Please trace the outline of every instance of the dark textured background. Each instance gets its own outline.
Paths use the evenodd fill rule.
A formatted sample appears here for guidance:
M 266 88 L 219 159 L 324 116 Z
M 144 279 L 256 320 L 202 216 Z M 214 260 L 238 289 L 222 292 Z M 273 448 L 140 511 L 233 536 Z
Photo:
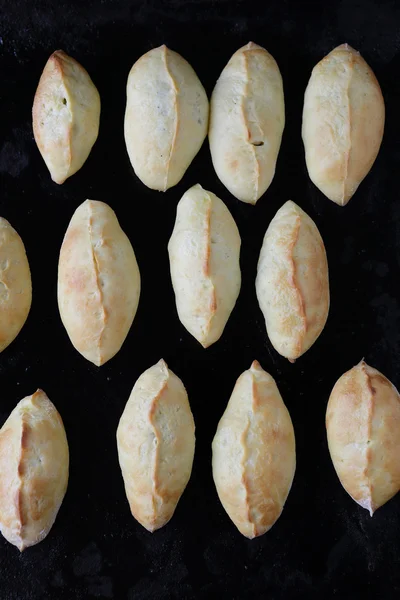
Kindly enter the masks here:
M 88 599 L 147 600 L 228 598 L 390 600 L 400 596 L 400 495 L 371 517 L 343 491 L 329 458 L 324 423 L 326 403 L 335 380 L 363 357 L 399 386 L 400 314 L 399 289 L 400 207 L 398 193 L 400 158 L 399 133 L 400 3 L 370 0 L 317 3 L 274 1 L 253 3 L 248 0 L 96 1 L 81 3 L 0 0 L 0 212 L 23 237 L 31 267 L 34 293 L 31 314 L 19 337 L 0 357 L 0 425 L 21 398 L 42 387 L 60 410 L 70 443 L 71 463 L 69 488 L 55 524 L 46 540 L 22 554 L 0 538 L 0 600 Z M 190 61 L 210 95 L 218 75 L 233 52 L 250 40 L 267 47 L 281 68 L 285 88 L 286 124 L 275 180 L 255 208 L 235 200 L 214 175 L 207 141 L 179 185 L 163 194 L 146 189 L 133 174 L 124 145 L 123 124 L 126 79 L 133 62 L 151 48 L 165 43 Z M 255 357 L 275 377 L 293 419 L 297 442 L 297 472 L 284 512 L 270 533 L 250 542 L 238 533 L 219 503 L 211 476 L 211 441 L 236 379 Z M 114 209 L 135 250 L 142 277 L 142 292 L 136 320 L 120 353 L 100 370 L 84 360 L 72 347 L 61 324 L 55 299 L 59 247 L 74 209 L 87 198 L 107 201 Z M 346 41 L 360 51 L 375 72 L 382 87 L 388 113 L 383 146 L 374 167 L 346 208 L 340 208 L 324 198 L 308 179 L 300 133 L 303 95 L 312 67 L 335 46 Z M 118 421 L 137 376 L 162 356 L 187 386 L 197 428 L 197 447 L 192 477 L 171 522 L 162 530 L 149 535 L 130 515 L 117 460 L 115 433 Z M 176 204 L 184 192 L 197 181 L 223 199 L 235 217 L 242 237 L 242 292 L 221 340 L 206 351 L 187 333 L 177 318 L 169 274 L 167 243 L 174 223 Z M 296 201 L 316 221 L 326 244 L 330 270 L 331 310 L 325 330 L 312 349 L 292 366 L 270 347 L 254 290 L 257 258 L 265 231 L 275 212 L 288 198 Z M 31 130 L 31 105 L 40 74 L 50 53 L 61 47 L 85 66 L 99 90 L 103 104 L 99 138 L 83 169 L 61 186 L 54 184 L 36 147 Z

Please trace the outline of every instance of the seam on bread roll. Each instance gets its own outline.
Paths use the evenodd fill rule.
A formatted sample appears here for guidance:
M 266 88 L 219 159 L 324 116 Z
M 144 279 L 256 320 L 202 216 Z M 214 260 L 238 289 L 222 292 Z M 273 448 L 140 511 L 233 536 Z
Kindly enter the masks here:
M 305 304 L 298 281 L 297 282 L 296 264 L 294 256 L 294 252 L 299 238 L 301 223 L 301 219 L 299 215 L 296 215 L 295 225 L 293 229 L 292 238 L 292 243 L 288 249 L 288 259 L 289 267 L 291 270 L 291 275 L 289 279 L 291 282 L 296 294 L 298 302 L 298 315 L 300 322 L 300 326 L 297 327 L 298 334 L 297 339 L 297 352 L 299 356 L 302 352 L 302 341 L 305 337 L 307 332 L 307 321 L 305 309 Z M 290 362 L 294 363 L 295 359 L 290 359 Z
M 368 501 L 364 503 L 364 507 L 369 511 L 371 516 L 372 516 L 375 509 L 372 502 L 372 486 L 370 476 L 372 454 L 369 445 L 371 439 L 372 427 L 372 422 L 374 413 L 375 393 L 371 380 L 367 371 L 365 362 L 361 361 L 359 364 L 361 371 L 364 377 L 365 385 L 367 392 L 368 401 L 367 402 L 367 440 L 366 457 L 365 480 L 365 487 L 368 493 Z
M 242 54 L 244 66 L 245 80 L 244 92 L 242 98 L 241 106 L 247 139 L 253 158 L 254 174 L 254 182 L 253 180 L 254 192 L 253 201 L 254 203 L 258 200 L 259 189 L 260 169 L 256 149 L 252 141 L 253 133 L 251 127 L 251 122 L 249 118 L 249 92 L 250 82 L 249 75 L 248 52 L 254 50 L 252 49 L 258 47 L 250 42 L 246 47 Z M 259 125 L 258 127 L 263 138 L 263 133 Z
M 156 426 L 156 423 L 154 417 L 160 400 L 167 387 L 169 376 L 168 367 L 162 358 L 158 363 L 165 377 L 160 383 L 160 388 L 153 399 L 149 411 L 149 421 L 153 428 L 154 435 L 157 442 L 154 449 L 152 464 L 152 476 L 153 490 L 152 501 L 153 511 L 152 520 L 156 521 L 158 509 L 163 503 L 163 498 L 159 491 L 160 483 L 158 471 L 160 460 L 160 448 L 161 436 Z
M 101 346 L 102 348 L 102 337 L 106 328 L 107 315 L 103 301 L 103 295 L 99 279 L 100 277 L 100 270 L 99 261 L 97 256 L 92 234 L 93 218 L 92 202 L 90 200 L 87 205 L 89 215 L 88 222 L 88 229 L 90 246 L 92 255 L 94 272 L 99 300 L 99 305 L 102 315 L 102 326 L 98 334 L 98 361 L 101 365 L 103 360 Z M 103 242 L 103 235 L 101 234 L 99 242 L 101 245 Z
M 204 190 L 208 203 L 205 219 L 206 245 L 205 244 L 206 255 L 204 263 L 204 274 L 208 279 L 210 285 L 210 289 L 209 320 L 204 332 L 204 336 L 206 338 L 211 328 L 212 321 L 217 311 L 217 303 L 215 287 L 211 275 L 210 260 L 211 262 L 211 225 L 212 205 L 212 201 L 208 191 Z
M 172 138 L 171 143 L 169 154 L 167 161 L 165 178 L 165 182 L 163 191 L 166 191 L 168 188 L 168 181 L 170 170 L 171 157 L 175 148 L 179 125 L 179 108 L 178 103 L 179 91 L 177 87 L 177 83 L 174 78 L 168 66 L 168 48 L 164 44 L 161 49 L 162 49 L 162 55 L 165 69 L 170 79 L 171 83 L 171 87 L 174 93 L 173 101 L 175 117 L 174 122 L 174 130 Z

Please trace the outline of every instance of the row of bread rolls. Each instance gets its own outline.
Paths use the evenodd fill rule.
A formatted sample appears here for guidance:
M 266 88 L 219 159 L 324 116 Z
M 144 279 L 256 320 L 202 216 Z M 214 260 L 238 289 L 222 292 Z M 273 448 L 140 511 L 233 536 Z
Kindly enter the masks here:
M 280 516 L 292 485 L 296 464 L 295 439 L 292 421 L 273 378 L 255 360 L 250 368 L 239 376 L 218 427 L 212 444 L 212 470 L 217 493 L 225 510 L 240 532 L 248 538 L 259 536 L 268 531 Z M 118 458 L 132 515 L 150 532 L 163 527 L 171 518 L 191 476 L 195 447 L 195 425 L 186 390 L 181 380 L 161 361 L 147 370 L 136 381 L 119 422 L 117 433 Z M 400 395 L 390 381 L 375 369 L 362 362 L 339 378 L 332 391 L 327 407 L 326 422 L 329 451 L 339 479 L 350 496 L 371 514 L 400 490 Z M 0 430 L 0 529 L 5 538 L 21 550 L 40 542 L 50 532 L 67 489 L 69 464 L 68 444 L 61 417 L 44 392 L 39 391 L 20 401 Z
M 58 271 L 58 303 L 61 318 L 73 346 L 88 360 L 99 366 L 111 359 L 120 349 L 134 320 L 140 296 L 140 274 L 134 251 L 113 210 L 103 202 L 86 200 L 73 214 L 61 246 Z M 197 184 L 186 192 L 178 204 L 175 224 L 168 246 L 171 276 L 179 319 L 188 331 L 206 348 L 220 338 L 238 297 L 241 285 L 240 256 L 241 239 L 235 221 L 223 201 Z M 280 354 L 293 362 L 309 349 L 321 333 L 327 319 L 329 308 L 329 284 L 327 259 L 323 242 L 315 223 L 299 206 L 289 200 L 280 208 L 267 229 L 260 253 L 256 282 L 256 292 L 271 343 Z M 4 219 L 0 221 L 0 293 L 0 349 L 5 348 L 15 337 L 25 321 L 31 304 L 31 283 L 29 267 L 22 240 Z
M 60 252 L 58 279 L 58 300 L 61 318 L 73 345 L 84 357 L 99 366 L 114 356 L 123 344 L 135 316 L 140 292 L 140 276 L 133 249 L 110 206 L 100 202 L 87 200 L 77 209 L 67 230 Z M 235 221 L 223 201 L 197 184 L 186 192 L 178 204 L 175 224 L 168 246 L 171 275 L 178 315 L 183 325 L 205 348 L 220 338 L 238 297 L 241 285 L 241 276 L 239 260 L 241 240 Z M 259 258 L 256 288 L 259 304 L 265 318 L 268 335 L 275 349 L 292 362 L 301 356 L 316 341 L 324 326 L 329 312 L 329 284 L 327 260 L 323 242 L 315 224 L 301 208 L 290 200 L 279 210 L 267 229 Z
M 129 240 L 121 228 L 114 212 L 106 203 L 87 200 L 76 210 L 69 224 L 60 252 L 58 279 L 58 300 L 61 319 L 75 348 L 86 358 L 97 365 L 102 365 L 116 354 L 124 342 L 136 313 L 140 292 L 140 275 L 134 252 Z M 175 225 L 168 245 L 171 275 L 179 318 L 188 331 L 206 348 L 220 338 L 240 291 L 241 279 L 239 260 L 241 240 L 236 224 L 226 205 L 215 195 L 196 185 L 185 193 L 178 205 Z M 273 345 L 280 354 L 293 361 L 304 353 L 317 338 L 324 326 L 329 310 L 328 268 L 322 239 L 313 221 L 294 202 L 287 202 L 278 212 L 268 227 L 260 254 L 256 286 L 258 300 L 265 317 L 268 334 Z M 0 316 L 0 332 L 3 349 L 13 340 L 25 321 L 31 304 L 31 284 L 29 267 L 22 241 L 9 224 L 3 219 L 1 225 L 0 251 L 3 293 Z
M 236 198 L 254 205 L 268 188 L 273 178 L 285 122 L 284 94 L 281 75 L 276 60 L 263 48 L 250 42 L 233 55 L 219 77 L 211 97 L 210 108 L 206 93 L 194 70 L 184 58 L 164 45 L 146 52 L 133 66 L 128 77 L 124 131 L 127 150 L 135 173 L 143 183 L 152 189 L 164 191 L 179 182 L 201 147 L 208 131 L 212 161 L 219 179 Z M 305 93 L 302 130 L 307 166 L 311 180 L 329 199 L 342 206 L 347 203 L 374 163 L 382 141 L 385 117 L 385 107 L 380 87 L 373 72 L 358 52 L 345 44 L 336 48 L 317 64 L 313 71 Z M 61 184 L 83 166 L 98 135 L 100 112 L 99 94 L 88 74 L 81 65 L 60 50 L 52 54 L 45 67 L 35 96 L 33 108 L 33 129 L 36 142 L 54 181 Z

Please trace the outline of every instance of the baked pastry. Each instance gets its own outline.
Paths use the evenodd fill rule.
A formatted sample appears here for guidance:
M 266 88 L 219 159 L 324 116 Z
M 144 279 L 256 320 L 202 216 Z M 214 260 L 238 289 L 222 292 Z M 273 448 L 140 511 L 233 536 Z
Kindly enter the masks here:
M 194 70 L 182 56 L 163 45 L 144 54 L 133 66 L 129 74 L 127 85 L 127 100 L 125 118 L 125 138 L 127 150 L 133 169 L 141 181 L 149 188 L 161 191 L 165 191 L 179 182 L 201 147 L 207 134 L 209 105 L 206 93 Z
M 16 337 L 22 328 L 29 314 L 32 298 L 31 274 L 23 242 L 19 235 L 6 219 L 0 217 L 0 352 L 4 350 Z
M 285 120 L 284 96 L 282 79 L 276 60 L 263 48 L 251 42 L 235 52 L 222 72 L 211 96 L 210 111 L 209 141 L 213 165 L 220 180 L 235 197 L 244 202 L 255 204 L 268 188 L 274 176 Z
M 385 116 L 384 102 L 379 84 L 373 72 L 361 55 L 347 44 L 343 44 L 332 51 L 314 67 L 305 93 L 303 115 L 302 135 L 305 149 L 307 167 L 311 180 L 330 200 L 342 206 L 348 202 L 370 170 L 379 151 L 383 136 Z
M 0 431 L 0 530 L 4 537 L 21 551 L 42 541 L 48 534 L 54 522 L 64 497 L 67 488 L 69 467 L 69 453 L 67 440 L 61 417 L 52 403 L 41 389 L 19 402 L 6 421 Z
M 195 426 L 186 391 L 182 382 L 167 366 L 162 358 L 158 363 L 145 371 L 138 379 L 134 386 L 119 423 L 117 433 L 118 455 L 126 492 L 132 514 L 141 525 L 151 532 L 164 526 L 172 517 L 178 502 L 190 478 L 195 448 Z
M 86 200 L 75 212 L 68 227 L 60 252 L 58 272 L 58 302 L 61 318 L 73 345 L 84 357 L 98 366 L 102 365 L 114 356 L 120 349 L 129 331 L 136 313 L 140 292 L 140 275 L 134 252 L 129 239 L 122 230 L 114 212 L 108 205 L 100 201 Z
M 268 336 L 276 351 L 293 362 L 308 350 L 322 332 L 326 322 L 329 310 L 329 284 L 327 259 L 323 241 L 315 224 L 309 216 L 292 201 L 288 201 L 280 208 L 271 222 L 265 235 L 258 263 L 256 283 L 257 298 L 265 319 Z
M 83 166 L 98 136 L 100 113 L 100 99 L 99 94 L 88 73 L 78 62 L 61 50 L 57 50 L 50 57 L 44 68 L 34 99 L 32 115 L 34 137 L 40 152 L 50 172 L 52 180 L 60 185 Z
M 290 416 L 273 378 L 261 368 L 258 362 L 254 361 L 249 369 L 238 378 L 227 407 L 219 423 L 212 445 L 212 464 L 214 481 L 221 502 L 228 515 L 241 533 L 250 539 L 263 534 L 269 530 L 280 516 L 291 487 L 295 471 L 296 460 L 294 432 Z
M 369 511 L 371 515 L 398 492 L 400 488 L 400 397 L 398 392 L 389 380 L 378 371 L 362 361 L 343 375 L 336 382 L 329 399 L 326 415 L 326 424 L 329 450 L 334 467 L 342 485 L 349 495 L 361 506 Z
M 241 240 L 235 221 L 225 204 L 214 194 L 205 190 L 198 184 L 188 190 L 178 203 L 176 221 L 168 246 L 172 284 L 174 289 L 178 314 L 183 325 L 204 347 L 208 347 L 219 339 L 236 302 L 241 287 L 241 275 L 239 261 Z

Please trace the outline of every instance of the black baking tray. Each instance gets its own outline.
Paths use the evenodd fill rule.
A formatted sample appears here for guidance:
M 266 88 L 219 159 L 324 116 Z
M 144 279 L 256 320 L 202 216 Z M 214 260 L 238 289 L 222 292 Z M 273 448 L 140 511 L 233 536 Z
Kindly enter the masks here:
M 43 387 L 62 415 L 69 440 L 71 459 L 69 488 L 53 529 L 43 542 L 21 553 L 0 537 L 0 600 L 90 599 L 147 600 L 228 598 L 390 600 L 400 597 L 400 494 L 371 517 L 343 491 L 329 458 L 324 421 L 326 404 L 335 380 L 363 357 L 399 387 L 400 315 L 399 288 L 400 240 L 399 168 L 400 3 L 377 1 L 312 2 L 212 0 L 50 2 L 0 0 L 0 214 L 11 222 L 25 243 L 33 278 L 33 307 L 21 334 L 0 356 L 0 426 L 21 398 Z M 222 185 L 213 171 L 207 140 L 180 183 L 164 194 L 147 189 L 134 175 L 125 148 L 123 133 L 126 79 L 131 66 L 146 51 L 164 43 L 181 54 L 192 64 L 210 96 L 218 75 L 234 51 L 251 40 L 267 48 L 278 62 L 285 84 L 286 124 L 274 182 L 255 207 L 237 201 Z M 239 534 L 223 510 L 214 487 L 211 470 L 211 440 L 237 378 L 256 359 L 274 376 L 293 420 L 297 445 L 297 469 L 293 486 L 281 518 L 267 534 L 250 542 Z M 134 246 L 143 281 L 139 309 L 128 338 L 116 357 L 99 369 L 75 352 L 59 319 L 56 296 L 57 264 L 60 245 L 73 212 L 87 197 L 110 203 Z M 386 105 L 386 128 L 382 147 L 374 166 L 348 205 L 342 209 L 326 199 L 308 179 L 300 133 L 304 91 L 312 68 L 327 52 L 345 41 L 359 50 L 373 69 L 381 85 Z M 136 378 L 162 356 L 187 387 L 196 425 L 196 455 L 191 479 L 170 524 L 152 535 L 131 517 L 118 464 L 115 436 L 118 421 Z M 242 238 L 242 290 L 221 340 L 205 351 L 179 323 L 170 280 L 167 245 L 173 227 L 177 202 L 186 190 L 197 183 L 221 196 L 236 219 Z M 296 201 L 316 222 L 326 245 L 330 271 L 331 309 L 325 330 L 311 349 L 293 365 L 277 354 L 269 343 L 255 293 L 256 266 L 263 235 L 277 209 L 288 199 Z M 60 187 L 53 183 L 33 139 L 30 110 L 38 80 L 49 55 L 59 47 L 74 57 L 88 70 L 102 97 L 100 135 L 84 167 Z

